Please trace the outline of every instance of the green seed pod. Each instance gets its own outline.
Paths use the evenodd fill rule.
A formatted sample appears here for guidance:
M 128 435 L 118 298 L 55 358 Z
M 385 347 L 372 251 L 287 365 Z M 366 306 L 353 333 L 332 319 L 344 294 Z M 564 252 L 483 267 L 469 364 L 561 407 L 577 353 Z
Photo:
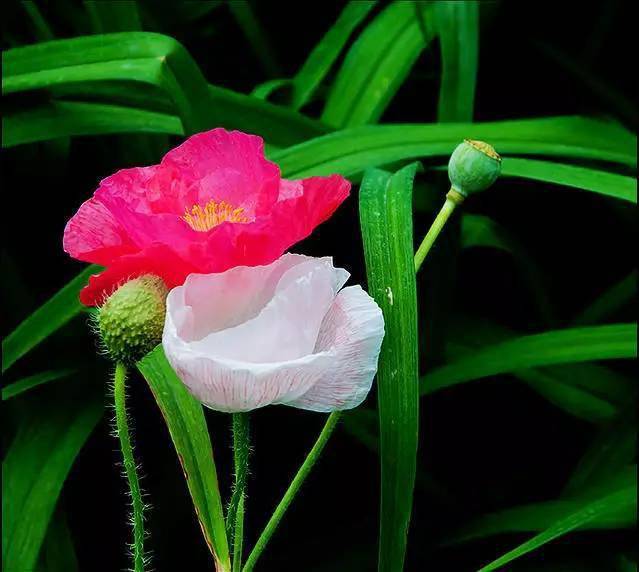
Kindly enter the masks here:
M 501 171 L 501 159 L 492 146 L 482 141 L 465 140 L 457 146 L 450 158 L 448 166 L 448 173 L 452 188 L 465 197 L 472 193 L 486 189 L 494 183 Z
M 135 363 L 149 352 L 161 341 L 165 317 L 168 290 L 161 278 L 151 275 L 144 275 L 123 284 L 109 297 L 97 313 L 96 324 L 106 351 L 114 361 L 129 364 Z

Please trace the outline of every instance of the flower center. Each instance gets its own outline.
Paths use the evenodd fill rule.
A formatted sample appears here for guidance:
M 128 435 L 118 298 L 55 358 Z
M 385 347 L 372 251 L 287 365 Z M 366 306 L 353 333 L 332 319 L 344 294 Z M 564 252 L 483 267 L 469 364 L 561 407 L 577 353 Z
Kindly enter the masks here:
M 224 201 L 218 202 L 211 200 L 203 207 L 199 205 L 194 205 L 191 209 L 187 209 L 181 218 L 193 229 L 197 231 L 203 232 L 207 231 L 224 222 L 244 223 L 249 222 L 249 218 L 243 214 L 245 208 L 236 208 L 232 205 Z

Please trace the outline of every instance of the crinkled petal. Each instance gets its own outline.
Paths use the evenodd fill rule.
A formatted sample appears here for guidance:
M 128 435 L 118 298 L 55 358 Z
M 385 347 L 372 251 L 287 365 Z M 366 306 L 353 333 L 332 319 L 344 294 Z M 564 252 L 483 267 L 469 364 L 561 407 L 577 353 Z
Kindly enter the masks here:
M 297 181 L 283 181 L 280 187 L 280 199 L 273 209 L 271 216 L 273 227 L 281 229 L 283 241 L 289 243 L 286 247 L 305 238 L 320 224 L 328 219 L 342 202 L 348 197 L 350 190 L 350 182 L 338 174 L 325 177 L 313 177 Z
M 237 131 L 229 131 L 219 128 L 194 135 L 167 154 L 162 161 L 162 168 L 171 167 L 188 187 L 190 182 L 198 191 L 196 204 L 204 205 L 210 200 L 225 201 L 235 206 L 244 208 L 250 216 L 259 216 L 268 210 L 278 197 L 280 177 L 279 166 L 265 159 L 262 138 Z
M 221 411 L 244 411 L 275 403 L 290 403 L 305 394 L 321 380 L 335 359 L 332 350 L 313 352 L 321 339 L 328 339 L 324 332 L 327 312 L 331 313 L 336 295 L 349 275 L 346 271 L 334 268 L 329 258 L 320 259 L 288 254 L 266 267 L 236 268 L 220 274 L 189 276 L 184 285 L 169 292 L 163 340 L 165 355 L 180 378 L 194 395 L 208 407 Z
M 313 386 L 301 396 L 292 400 L 281 400 L 284 404 L 299 408 L 320 412 L 350 409 L 359 405 L 369 393 L 373 379 L 377 370 L 378 359 L 384 334 L 384 323 L 381 310 L 372 298 L 358 286 L 344 288 L 337 296 L 325 318 L 321 328 L 315 349 L 315 353 L 332 355 L 332 359 L 329 366 Z
M 93 197 L 82 204 L 77 213 L 70 219 L 65 228 L 63 238 L 63 247 L 65 251 L 75 258 L 84 261 L 103 265 L 107 264 L 113 259 L 136 251 L 137 247 L 132 243 L 123 228 L 109 210 Z

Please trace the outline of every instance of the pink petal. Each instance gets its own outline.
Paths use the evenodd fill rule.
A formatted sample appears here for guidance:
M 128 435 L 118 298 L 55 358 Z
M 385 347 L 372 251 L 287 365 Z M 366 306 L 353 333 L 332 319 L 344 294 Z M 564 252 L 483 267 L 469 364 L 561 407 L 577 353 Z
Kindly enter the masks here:
M 221 128 L 193 135 L 182 144 L 168 153 L 162 161 L 162 168 L 171 167 L 188 188 L 190 182 L 198 191 L 195 204 L 205 205 L 209 200 L 225 201 L 237 207 L 243 207 L 250 216 L 257 216 L 266 212 L 277 199 L 280 179 L 279 166 L 265 159 L 262 138 L 237 131 L 227 131 Z
M 135 252 L 137 249 L 121 226 L 109 210 L 96 199 L 92 198 L 82 204 L 77 213 L 70 219 L 65 228 L 63 238 L 63 249 L 76 259 L 103 265 L 107 264 L 114 258 Z

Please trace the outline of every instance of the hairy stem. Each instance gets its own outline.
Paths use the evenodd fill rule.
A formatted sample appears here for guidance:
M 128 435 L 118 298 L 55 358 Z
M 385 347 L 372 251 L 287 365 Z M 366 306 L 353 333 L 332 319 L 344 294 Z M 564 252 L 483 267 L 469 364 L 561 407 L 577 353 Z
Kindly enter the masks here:
M 319 458 L 327 442 L 335 428 L 342 413 L 337 411 L 330 414 L 318 438 L 276 508 L 263 531 L 257 541 L 255 546 L 249 556 L 243 569 L 244 572 L 248 572 L 252 571 L 256 563 L 278 526 L 280 522 L 308 475 Z
M 137 466 L 134 458 L 126 406 L 126 367 L 121 363 L 117 363 L 115 370 L 114 383 L 114 400 L 116 416 L 116 428 L 120 443 L 125 471 L 129 486 L 132 503 L 133 545 L 134 572 L 144 572 L 145 563 L 144 546 L 145 533 L 144 528 L 144 505 L 137 470 Z
M 250 452 L 249 413 L 234 413 L 232 417 L 233 443 L 235 478 L 234 488 L 227 514 L 227 535 L 231 540 L 231 544 L 233 551 L 233 572 L 240 572 L 242 556 L 245 495 L 248 472 L 248 463 Z

